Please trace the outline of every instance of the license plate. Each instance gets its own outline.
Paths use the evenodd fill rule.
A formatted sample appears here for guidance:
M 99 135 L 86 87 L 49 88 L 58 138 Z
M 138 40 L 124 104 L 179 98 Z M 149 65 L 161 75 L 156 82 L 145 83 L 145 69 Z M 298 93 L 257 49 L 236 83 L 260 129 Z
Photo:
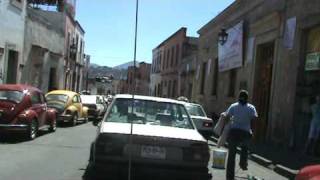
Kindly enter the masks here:
M 141 157 L 155 159 L 165 159 L 166 157 L 166 149 L 161 147 L 153 146 L 142 146 L 141 151 Z

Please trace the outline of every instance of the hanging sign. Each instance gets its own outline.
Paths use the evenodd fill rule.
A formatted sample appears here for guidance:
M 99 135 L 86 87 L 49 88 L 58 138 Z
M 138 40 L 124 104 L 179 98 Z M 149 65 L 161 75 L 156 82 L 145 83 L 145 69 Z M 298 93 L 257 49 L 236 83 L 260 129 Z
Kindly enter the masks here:
M 243 21 L 233 27 L 227 30 L 228 35 L 228 39 L 227 40 L 223 45 L 219 44 L 218 48 L 218 52 L 219 58 L 218 56 L 219 64 L 219 71 L 221 72 L 232 69 L 237 68 L 242 66 L 243 56 Z
M 305 71 L 309 71 L 318 70 L 320 69 L 320 52 L 316 53 L 311 53 L 307 55 L 306 60 L 305 67 Z

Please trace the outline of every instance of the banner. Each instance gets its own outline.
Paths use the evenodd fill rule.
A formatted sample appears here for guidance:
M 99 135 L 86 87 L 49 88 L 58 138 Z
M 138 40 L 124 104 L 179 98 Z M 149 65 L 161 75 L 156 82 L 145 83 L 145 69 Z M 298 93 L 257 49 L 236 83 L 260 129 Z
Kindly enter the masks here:
M 288 49 L 292 49 L 294 45 L 295 34 L 296 26 L 296 17 L 291 17 L 293 18 L 287 19 L 286 24 L 284 37 L 283 42 L 284 43 L 284 47 Z
M 242 66 L 243 56 L 243 21 L 241 22 L 235 26 L 227 30 L 228 35 L 228 39 L 222 46 L 219 42 L 218 52 L 219 58 L 219 71 L 221 72 L 236 68 Z

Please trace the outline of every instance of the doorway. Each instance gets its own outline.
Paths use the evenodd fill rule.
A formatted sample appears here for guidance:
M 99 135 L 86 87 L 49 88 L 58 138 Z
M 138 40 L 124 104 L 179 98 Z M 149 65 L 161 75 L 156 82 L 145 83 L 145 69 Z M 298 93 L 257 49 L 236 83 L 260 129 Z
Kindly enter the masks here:
M 56 82 L 57 72 L 56 68 L 50 68 L 48 87 L 48 91 L 56 90 L 57 88 Z
M 17 82 L 17 78 L 18 62 L 18 52 L 16 51 L 10 50 L 8 51 L 8 55 L 7 72 L 6 81 L 4 81 L 8 84 L 16 84 Z
M 274 42 L 269 42 L 271 43 L 267 43 L 257 46 L 257 52 L 255 70 L 255 76 L 253 96 L 253 102 L 256 107 L 259 117 L 259 121 L 257 121 L 254 139 L 257 142 L 264 142 L 266 139 L 267 131 L 269 120 L 270 100 L 272 80 L 274 55 Z

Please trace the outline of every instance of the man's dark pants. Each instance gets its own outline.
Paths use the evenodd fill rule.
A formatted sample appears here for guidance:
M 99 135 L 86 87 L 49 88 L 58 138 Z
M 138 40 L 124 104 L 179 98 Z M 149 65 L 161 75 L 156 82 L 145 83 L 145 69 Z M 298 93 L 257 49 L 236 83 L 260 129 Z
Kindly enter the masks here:
M 228 149 L 229 149 L 228 153 L 227 168 L 227 172 L 226 177 L 227 175 L 227 180 L 233 180 L 235 176 L 235 160 L 236 156 L 237 146 L 241 147 L 240 159 L 240 163 L 239 164 L 242 169 L 246 169 L 248 165 L 248 143 L 251 137 L 250 133 L 246 131 L 238 129 L 231 129 L 228 136 Z

